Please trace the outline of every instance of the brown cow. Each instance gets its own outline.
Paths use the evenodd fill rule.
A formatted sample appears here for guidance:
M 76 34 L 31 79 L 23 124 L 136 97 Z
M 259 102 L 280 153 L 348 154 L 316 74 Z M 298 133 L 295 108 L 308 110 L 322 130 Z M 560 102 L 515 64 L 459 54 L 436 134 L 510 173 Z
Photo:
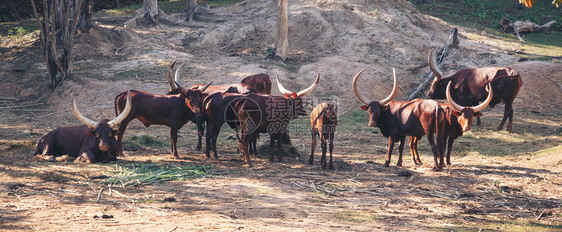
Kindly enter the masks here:
M 129 113 L 131 108 L 131 97 L 128 93 L 126 105 L 124 111 L 112 120 L 106 119 L 96 122 L 83 116 L 78 109 L 74 97 L 72 101 L 72 111 L 76 118 L 86 125 L 71 127 L 60 127 L 50 132 L 38 141 L 35 153 L 41 159 L 51 161 L 55 161 L 55 157 L 67 154 L 71 157 L 78 158 L 78 160 L 90 163 L 99 162 L 106 162 L 112 160 L 116 160 L 117 148 L 115 137 L 116 131 L 112 129 L 117 126 Z
M 447 153 L 446 164 L 451 166 L 450 157 L 454 140 L 463 135 L 463 132 L 470 131 L 473 117 L 479 117 L 483 114 L 479 112 L 488 105 L 492 98 L 493 94 L 493 90 L 490 91 L 486 100 L 477 106 L 473 107 L 463 107 L 454 102 L 450 94 L 450 82 L 447 87 L 447 99 L 451 104 L 440 103 L 440 107 L 444 109 L 446 120 L 443 139 L 443 149 L 441 154 L 444 155 L 445 146 L 447 149 Z M 422 164 L 419 155 L 417 148 L 417 143 L 422 137 L 410 137 L 409 142 L 412 158 L 415 164 Z M 488 85 L 488 89 L 492 89 L 489 83 Z
M 326 153 L 328 149 L 328 141 L 329 143 L 329 149 L 330 155 L 329 168 L 330 170 L 334 169 L 333 164 L 332 156 L 334 135 L 336 128 L 338 120 L 337 119 L 337 108 L 331 103 L 321 103 L 312 110 L 310 119 L 311 121 L 312 141 L 311 144 L 311 154 L 308 161 L 308 165 L 312 165 L 314 160 L 314 152 L 316 145 L 316 137 L 317 133 L 320 136 L 322 153 L 321 160 L 321 165 L 323 169 L 326 169 L 327 164 L 327 160 Z
M 428 58 L 429 65 L 432 71 L 436 76 L 428 93 L 428 98 L 433 99 L 445 99 L 447 83 L 452 83 L 452 87 L 456 93 L 452 95 L 452 99 L 459 104 L 467 106 L 472 106 L 477 105 L 486 98 L 487 92 L 485 89 L 488 84 L 491 84 L 494 94 L 489 106 L 492 107 L 501 102 L 505 104 L 504 114 L 501 122 L 497 129 L 498 130 L 502 129 L 507 119 L 509 120 L 506 130 L 512 132 L 512 127 L 513 109 L 512 104 L 517 94 L 523 83 L 519 73 L 514 69 L 507 67 L 495 67 L 468 69 L 463 69 L 448 77 L 442 79 L 443 72 L 436 64 L 436 49 L 433 49 Z M 477 118 L 477 125 L 480 125 L 480 118 Z
M 236 83 L 234 84 L 228 84 L 212 86 L 209 86 L 204 90 L 200 99 L 201 100 L 200 107 L 203 107 L 203 102 L 206 97 L 214 93 L 242 93 L 240 94 L 256 93 L 257 91 L 252 87 L 246 84 L 242 83 Z M 205 128 L 204 124 L 206 120 L 201 112 L 194 115 L 194 122 L 196 123 L 198 130 L 198 143 L 196 149 L 200 152 L 202 145 L 202 138 Z M 167 94 L 176 94 L 180 92 L 181 88 L 178 87 L 179 79 L 181 71 L 180 67 L 176 72 L 174 80 L 168 79 L 170 86 L 170 90 Z M 190 89 L 199 89 L 204 87 L 204 85 L 195 84 Z
M 242 83 L 246 84 L 253 87 L 258 93 L 269 94 L 271 93 L 272 83 L 269 76 L 266 74 L 260 73 L 262 74 L 257 74 L 245 77 L 241 82 Z
M 442 148 L 445 119 L 443 110 L 438 103 L 432 100 L 417 99 L 410 101 L 392 101 L 398 91 L 397 79 L 395 71 L 393 69 L 394 79 L 394 87 L 390 95 L 386 98 L 380 101 L 369 101 L 360 94 L 356 86 L 358 78 L 364 70 L 362 70 L 354 77 L 352 85 L 353 90 L 358 99 L 365 104 L 360 107 L 369 112 L 369 126 L 379 128 L 383 136 L 390 138 L 389 139 L 387 162 L 383 165 L 388 167 L 390 162 L 393 148 L 396 141 L 400 141 L 399 150 L 399 158 L 396 166 L 401 166 L 403 149 L 406 136 L 420 137 L 426 134 L 434 155 L 434 170 L 440 170 L 443 166 L 443 156 L 439 155 Z M 434 140 L 433 134 L 435 134 L 436 139 Z M 440 161 L 436 160 L 440 157 Z
M 177 133 L 179 129 L 189 121 L 194 121 L 194 114 L 200 113 L 200 103 L 201 94 L 212 82 L 204 87 L 196 90 L 186 89 L 181 89 L 179 94 L 167 95 L 152 94 L 140 91 L 131 90 L 132 106 L 130 114 L 123 120 L 119 126 L 118 141 L 118 154 L 123 156 L 122 149 L 122 138 L 129 122 L 136 118 L 143 123 L 146 128 L 152 125 L 164 125 L 170 127 L 171 145 L 171 153 L 175 158 L 179 158 L 177 151 Z M 115 97 L 114 105 L 116 114 L 124 109 L 124 91 Z M 170 67 L 167 74 L 169 79 L 175 62 Z
M 319 73 L 315 82 L 308 88 L 297 93 L 286 90 L 280 83 L 277 77 L 278 87 L 280 91 L 286 97 L 263 94 L 248 94 L 246 98 L 239 100 L 235 107 L 240 121 L 241 134 L 238 138 L 239 150 L 243 152 L 245 162 L 251 167 L 252 164 L 249 158 L 248 144 L 256 137 L 258 133 L 268 133 L 270 136 L 270 161 L 274 162 L 274 148 L 275 140 L 278 141 L 277 146 L 278 161 L 282 160 L 281 148 L 290 120 L 297 118 L 300 115 L 306 115 L 302 97 L 311 92 L 316 88 L 320 78 Z

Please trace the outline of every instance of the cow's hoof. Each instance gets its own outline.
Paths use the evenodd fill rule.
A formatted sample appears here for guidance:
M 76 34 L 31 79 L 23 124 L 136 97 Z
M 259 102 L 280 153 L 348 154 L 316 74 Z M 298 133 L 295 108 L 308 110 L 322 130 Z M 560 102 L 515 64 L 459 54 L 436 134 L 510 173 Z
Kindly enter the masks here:
M 55 162 L 56 161 L 56 157 L 55 156 L 52 156 L 48 157 L 47 161 L 48 159 L 48 162 Z
M 389 163 L 391 162 L 387 161 L 386 161 L 383 166 L 385 167 L 389 167 Z

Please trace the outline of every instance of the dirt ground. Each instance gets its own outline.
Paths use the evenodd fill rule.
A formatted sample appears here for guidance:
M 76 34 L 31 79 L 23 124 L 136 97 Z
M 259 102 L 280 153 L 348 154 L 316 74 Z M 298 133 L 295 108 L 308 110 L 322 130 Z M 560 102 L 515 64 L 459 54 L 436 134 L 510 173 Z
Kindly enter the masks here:
M 47 73 L 35 34 L 17 41 L 4 42 L 2 50 L 0 97 L 0 230 L 27 231 L 405 231 L 562 231 L 562 117 L 562 65 L 559 60 L 517 62 L 518 42 L 504 40 L 465 28 L 460 28 L 460 47 L 453 50 L 441 67 L 449 74 L 463 68 L 490 66 L 509 66 L 521 72 L 524 84 L 515 101 L 514 133 L 494 130 L 503 114 L 503 105 L 485 110 L 482 125 L 458 140 L 458 157 L 453 152 L 452 165 L 439 172 L 432 171 L 432 157 L 427 149 L 421 148 L 423 165 L 417 166 L 410 161 L 406 149 L 404 167 L 395 167 L 396 157 L 389 167 L 383 167 L 387 140 L 375 129 L 363 124 L 339 124 L 334 151 L 336 170 L 322 170 L 317 162 L 312 166 L 306 165 L 307 157 L 287 158 L 282 162 L 269 163 L 267 159 L 253 158 L 255 168 L 244 166 L 231 131 L 224 129 L 219 141 L 220 160 L 206 159 L 203 153 L 195 150 L 195 126 L 190 123 L 180 130 L 179 149 L 181 160 L 170 158 L 168 146 L 127 152 L 119 161 L 106 164 L 89 164 L 69 162 L 41 162 L 33 159 L 36 141 L 55 127 L 80 125 L 70 111 L 70 97 L 74 96 L 82 113 L 93 119 L 113 117 L 113 96 L 128 89 L 164 94 L 169 88 L 165 80 L 166 67 L 174 61 L 188 62 L 181 78 L 182 87 L 213 81 L 217 84 L 237 82 L 245 76 L 261 72 L 277 74 L 287 88 L 297 90 L 309 85 L 320 72 L 321 84 L 311 95 L 314 100 L 336 100 L 340 117 L 344 118 L 358 109 L 360 103 L 351 91 L 351 79 L 360 69 L 366 69 L 360 87 L 366 96 L 381 100 L 389 92 L 392 67 L 397 69 L 401 91 L 396 98 L 404 100 L 422 81 L 429 68 L 415 68 L 424 62 L 429 51 L 445 43 L 451 26 L 437 19 L 420 14 L 406 1 L 327 1 L 311 0 L 291 1 L 289 7 L 290 62 L 285 63 L 266 59 L 264 53 L 275 44 L 276 1 L 251 0 L 213 10 L 220 22 L 194 22 L 186 26 L 162 25 L 156 28 L 113 28 L 120 24 L 118 20 L 99 20 L 98 24 L 108 31 L 95 30 L 77 37 L 74 76 L 54 91 L 47 87 Z M 121 164 L 167 163 L 179 165 L 212 165 L 211 174 L 198 179 L 132 187 L 102 185 L 103 178 Z M 129 125 L 126 136 L 149 135 L 165 142 L 169 139 L 168 128 L 161 126 L 144 127 L 138 120 Z M 296 133 L 292 135 L 293 145 L 305 154 L 309 153 L 311 136 L 307 133 Z

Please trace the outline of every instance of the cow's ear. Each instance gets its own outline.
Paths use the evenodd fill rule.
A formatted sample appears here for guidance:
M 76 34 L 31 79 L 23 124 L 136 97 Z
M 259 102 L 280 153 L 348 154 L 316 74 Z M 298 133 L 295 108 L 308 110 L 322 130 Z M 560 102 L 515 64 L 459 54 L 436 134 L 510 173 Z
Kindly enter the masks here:
M 85 133 L 87 134 L 85 135 L 90 136 L 95 136 L 95 131 L 91 130 Z
M 477 111 L 474 115 L 474 117 L 479 117 L 483 115 L 482 113 L 478 112 Z
M 367 109 L 368 111 L 368 106 L 366 105 L 362 105 L 361 108 L 362 109 L 366 111 Z
M 457 117 L 460 117 L 461 116 L 461 112 L 457 111 L 453 111 L 453 115 Z
M 297 93 L 293 92 L 292 97 L 296 99 L 297 97 Z

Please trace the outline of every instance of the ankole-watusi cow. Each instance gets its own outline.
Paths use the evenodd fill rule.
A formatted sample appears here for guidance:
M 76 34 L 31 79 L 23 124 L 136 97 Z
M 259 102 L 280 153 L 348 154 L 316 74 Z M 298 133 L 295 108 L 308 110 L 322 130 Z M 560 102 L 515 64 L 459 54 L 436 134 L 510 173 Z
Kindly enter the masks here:
M 163 95 L 157 94 L 153 94 L 135 90 L 131 90 L 132 106 L 131 111 L 125 119 L 123 119 L 118 129 L 118 154 L 123 156 L 122 149 L 122 139 L 127 126 L 130 121 L 137 119 L 143 123 L 146 128 L 152 125 L 164 125 L 170 127 L 171 147 L 171 155 L 179 159 L 176 145 L 177 143 L 177 131 L 190 121 L 194 121 L 194 114 L 201 113 L 200 102 L 201 95 L 203 91 L 210 86 L 212 82 L 199 89 L 181 89 L 178 94 Z M 114 105 L 116 114 L 124 110 L 125 102 L 124 104 L 125 91 L 115 97 Z M 169 79 L 175 62 L 169 68 L 167 74 Z
M 471 125 L 474 117 L 479 117 L 483 114 L 479 112 L 486 107 L 492 99 L 493 91 L 489 83 L 488 88 L 490 91 L 486 100 L 478 105 L 473 107 L 467 106 L 462 106 L 458 104 L 451 98 L 450 89 L 451 83 L 449 83 L 447 87 L 447 99 L 450 104 L 440 103 L 441 108 L 443 108 L 446 119 L 443 140 L 443 148 L 440 154 L 444 155 L 445 147 L 447 151 L 446 165 L 451 165 L 450 156 L 454 142 L 454 140 L 463 135 L 463 132 L 471 131 Z M 421 137 L 409 137 L 410 153 L 415 164 L 422 164 L 417 148 L 417 144 Z
M 483 68 L 463 69 L 448 77 L 443 78 L 443 72 L 436 64 L 436 48 L 429 53 L 428 60 L 430 68 L 435 75 L 435 78 L 428 92 L 427 97 L 431 99 L 445 99 L 447 84 L 452 83 L 452 88 L 454 92 L 451 97 L 456 102 L 461 105 L 468 106 L 472 106 L 477 105 L 487 97 L 486 85 L 491 84 L 494 94 L 488 106 L 493 107 L 502 101 L 505 105 L 504 113 L 500 125 L 496 128 L 501 131 L 507 119 L 509 119 L 506 129 L 508 131 L 512 131 L 513 108 L 512 105 L 514 100 L 523 84 L 519 73 L 514 69 L 507 67 L 493 67 Z M 480 118 L 477 118 L 477 125 L 480 125 Z
M 269 75 L 262 73 L 258 74 L 254 75 L 248 76 L 241 80 L 241 84 L 242 83 L 246 84 L 252 87 L 259 93 L 267 94 L 271 94 L 272 83 L 270 79 Z
M 209 95 L 216 93 L 238 93 L 242 94 L 255 93 L 257 92 L 253 87 L 244 83 L 236 83 L 232 84 L 229 84 L 210 86 L 205 89 L 202 93 L 200 100 L 201 100 L 200 107 L 204 107 L 203 102 Z M 202 145 L 202 139 L 205 129 L 205 123 L 207 120 L 202 113 L 196 113 L 193 117 L 198 129 L 198 143 L 196 149 L 200 152 Z M 181 66 L 177 69 L 174 80 L 168 77 L 168 81 L 170 86 L 170 90 L 167 94 L 176 94 L 181 92 L 182 88 L 179 84 L 179 78 L 181 74 Z M 200 89 L 205 86 L 197 84 L 192 86 L 191 89 Z M 209 154 L 206 152 L 207 156 Z
M 67 155 L 89 163 L 100 162 L 106 162 L 112 160 L 116 160 L 117 150 L 117 143 L 115 137 L 117 132 L 113 128 L 117 126 L 129 113 L 131 108 L 131 97 L 128 93 L 126 105 L 122 113 L 112 120 L 106 119 L 97 122 L 83 116 L 78 109 L 73 96 L 72 105 L 72 112 L 77 119 L 86 125 L 71 127 L 60 127 L 50 132 L 38 141 L 35 154 L 41 159 L 51 161 L 55 161 L 55 156 Z
M 309 165 L 312 165 L 314 160 L 314 153 L 316 145 L 316 138 L 317 134 L 320 137 L 322 153 L 321 160 L 320 162 L 323 169 L 327 168 L 327 159 L 326 155 L 328 148 L 330 155 L 329 165 L 328 167 L 330 170 L 334 169 L 332 156 L 333 146 L 333 141 L 336 128 L 338 122 L 337 117 L 337 108 L 331 103 L 320 103 L 312 110 L 310 119 L 311 125 L 312 140 L 311 143 L 311 153 L 308 162 Z
M 379 101 L 371 101 L 361 95 L 357 88 L 357 82 L 359 77 L 364 70 L 357 73 L 353 80 L 352 87 L 355 94 L 359 100 L 365 104 L 360 108 L 369 112 L 369 126 L 379 128 L 383 136 L 389 138 L 387 159 L 384 166 L 389 166 L 392 152 L 395 142 L 399 141 L 399 158 L 396 166 L 401 166 L 403 149 L 406 136 L 420 137 L 426 134 L 433 152 L 434 158 L 434 170 L 440 170 L 443 165 L 443 158 L 440 154 L 443 141 L 443 134 L 445 119 L 443 110 L 436 101 L 432 100 L 417 99 L 410 101 L 392 101 L 398 91 L 397 78 L 393 68 L 394 82 L 394 87 L 390 95 L 384 99 Z
M 240 128 L 241 132 L 238 139 L 239 150 L 243 153 L 245 161 L 251 168 L 252 164 L 249 158 L 248 144 L 260 133 L 268 133 L 270 136 L 270 161 L 274 162 L 274 148 L 275 140 L 277 140 L 277 149 L 278 161 L 282 160 L 281 148 L 290 120 L 296 119 L 299 115 L 307 115 L 303 102 L 303 97 L 313 91 L 316 87 L 320 78 L 319 73 L 314 83 L 307 88 L 299 92 L 295 92 L 289 91 L 283 87 L 277 78 L 278 87 L 280 92 L 286 96 L 280 96 L 264 94 L 249 94 L 243 99 L 237 102 L 235 107 L 240 121 Z

